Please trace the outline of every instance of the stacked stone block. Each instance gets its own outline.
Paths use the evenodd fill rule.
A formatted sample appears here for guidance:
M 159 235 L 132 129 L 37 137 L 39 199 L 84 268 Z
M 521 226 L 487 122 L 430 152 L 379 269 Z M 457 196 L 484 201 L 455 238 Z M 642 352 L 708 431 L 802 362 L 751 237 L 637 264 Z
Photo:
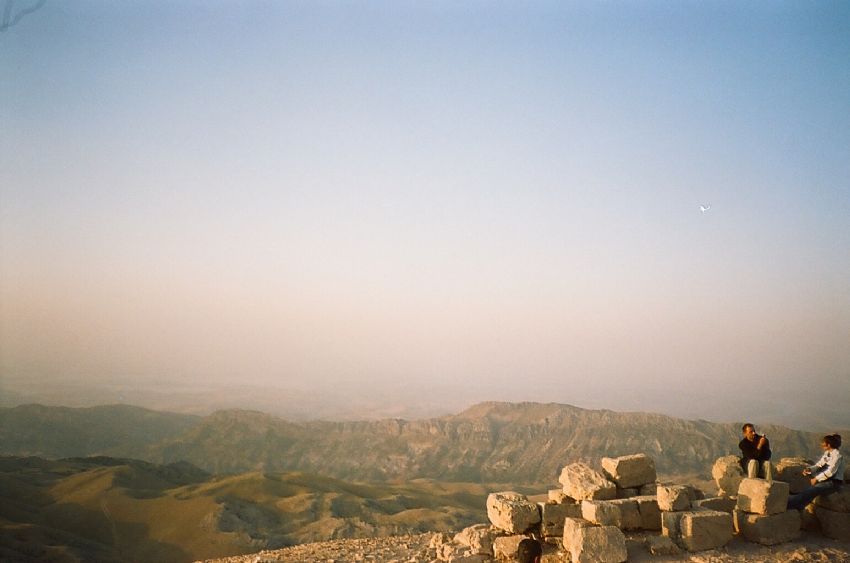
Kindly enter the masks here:
M 727 497 L 736 495 L 741 482 L 745 476 L 741 467 L 739 457 L 732 455 L 717 458 L 712 468 L 712 476 L 718 488 L 718 495 Z
M 765 545 L 772 545 L 793 540 L 800 536 L 801 519 L 798 510 L 786 511 L 790 488 L 789 484 L 782 481 L 745 478 L 741 481 L 738 491 L 736 508 L 733 513 L 735 530 L 749 541 Z
M 663 535 L 670 538 L 677 546 L 689 551 L 700 551 L 722 547 L 732 539 L 732 518 L 731 514 L 706 507 L 691 507 L 697 495 L 692 487 L 681 485 L 659 485 L 657 500 L 661 515 L 661 527 Z
M 846 541 L 850 540 L 850 484 L 846 482 L 839 491 L 817 497 L 811 506 L 823 534 L 830 538 Z
M 572 563 L 621 563 L 627 560 L 627 553 L 624 533 L 620 529 L 614 526 L 596 526 L 585 520 L 577 518 L 566 518 L 564 525 L 563 546 L 569 552 Z

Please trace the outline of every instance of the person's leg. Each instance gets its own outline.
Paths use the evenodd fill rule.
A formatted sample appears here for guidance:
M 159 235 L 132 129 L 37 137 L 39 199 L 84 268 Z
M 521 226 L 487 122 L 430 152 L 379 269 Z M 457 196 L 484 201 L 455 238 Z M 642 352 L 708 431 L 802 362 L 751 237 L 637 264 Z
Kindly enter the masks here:
M 762 470 L 764 475 L 764 479 L 768 481 L 773 481 L 772 469 L 772 465 L 769 460 L 762 463 Z
M 787 508 L 800 510 L 804 508 L 815 498 L 820 495 L 834 491 L 834 484 L 828 480 L 824 482 L 819 482 L 799 493 L 790 496 L 787 504 Z
M 747 478 L 758 478 L 758 471 L 759 465 L 757 460 L 749 460 L 747 468 Z

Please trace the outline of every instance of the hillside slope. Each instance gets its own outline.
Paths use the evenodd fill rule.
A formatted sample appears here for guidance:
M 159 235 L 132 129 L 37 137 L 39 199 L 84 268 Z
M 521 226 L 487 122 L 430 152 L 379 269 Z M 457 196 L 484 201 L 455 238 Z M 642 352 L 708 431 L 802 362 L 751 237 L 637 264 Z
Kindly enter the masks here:
M 297 424 L 250 411 L 222 411 L 203 419 L 198 426 L 152 450 L 152 459 L 163 463 L 184 459 L 214 473 L 237 472 L 259 469 L 270 471 L 303 471 L 346 479 L 374 480 L 426 478 L 476 482 L 553 483 L 563 465 L 575 461 L 597 462 L 602 457 L 643 451 L 654 457 L 661 474 L 696 473 L 707 476 L 716 457 L 736 452 L 740 434 L 740 425 L 685 420 L 657 414 L 587 410 L 567 405 L 528 403 L 482 403 L 456 415 L 418 421 L 390 420 L 359 422 L 316 422 Z M 814 454 L 820 436 L 782 427 L 768 426 L 759 428 L 769 436 L 776 457 Z
M 166 466 L 133 460 L 100 457 L 51 461 L 38 458 L 0 457 L 0 560 L 67 560 L 183 562 L 335 538 L 355 538 L 461 528 L 486 517 L 484 506 L 490 487 L 478 484 L 442 483 L 427 480 L 390 484 L 355 483 L 300 473 L 268 474 L 256 472 L 220 477 L 211 476 L 184 462 Z

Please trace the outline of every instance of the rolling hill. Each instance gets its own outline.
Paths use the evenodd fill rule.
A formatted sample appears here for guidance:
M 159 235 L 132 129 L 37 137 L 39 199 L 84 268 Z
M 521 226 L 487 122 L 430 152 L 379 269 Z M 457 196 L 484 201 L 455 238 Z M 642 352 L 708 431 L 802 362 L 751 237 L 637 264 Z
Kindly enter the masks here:
M 355 483 L 300 473 L 273 474 L 256 472 L 218 477 L 211 476 L 185 462 L 163 466 L 140 461 L 102 457 L 51 461 L 38 458 L 0 457 L 0 560 L 72 560 L 178 562 L 243 553 L 321 540 L 458 529 L 486 518 L 483 501 L 492 488 L 481 484 L 443 483 L 427 480 L 388 484 Z

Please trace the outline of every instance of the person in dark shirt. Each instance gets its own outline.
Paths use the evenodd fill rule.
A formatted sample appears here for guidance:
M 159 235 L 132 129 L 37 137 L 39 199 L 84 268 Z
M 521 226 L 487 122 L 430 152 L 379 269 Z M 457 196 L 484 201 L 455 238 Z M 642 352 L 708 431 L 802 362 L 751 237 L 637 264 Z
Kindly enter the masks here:
M 743 469 L 749 478 L 753 478 L 762 477 L 769 481 L 772 481 L 772 466 L 770 462 L 771 454 L 769 442 L 765 436 L 757 434 L 753 424 L 747 423 L 742 426 L 743 438 L 738 445 L 742 452 L 742 457 L 740 462 Z

